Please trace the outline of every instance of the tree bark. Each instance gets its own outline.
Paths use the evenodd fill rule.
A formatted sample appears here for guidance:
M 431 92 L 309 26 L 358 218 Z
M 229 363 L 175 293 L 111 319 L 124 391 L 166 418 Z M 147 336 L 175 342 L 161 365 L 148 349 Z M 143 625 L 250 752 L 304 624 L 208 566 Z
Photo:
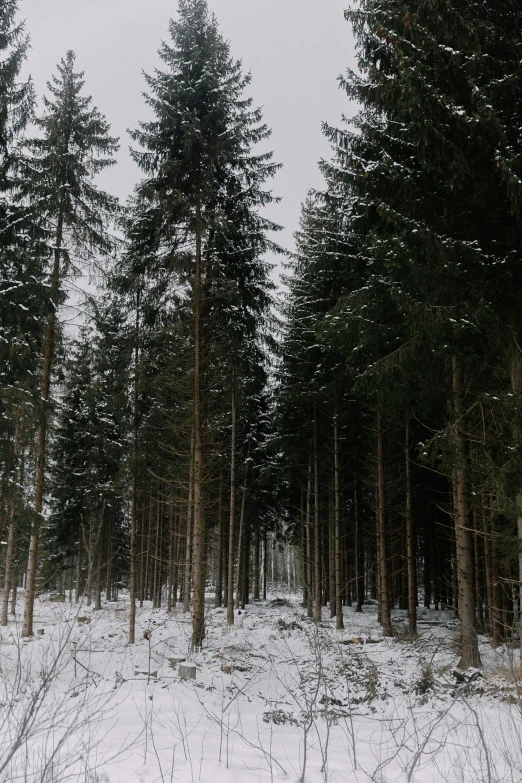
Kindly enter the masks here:
M 233 369 L 232 384 L 231 429 L 231 464 L 230 489 L 229 531 L 227 601 L 227 622 L 229 626 L 234 625 L 234 588 L 235 576 L 234 572 L 235 560 L 235 528 L 236 506 L 236 481 L 237 459 L 237 396 L 235 372 Z
M 13 570 L 12 587 L 12 597 L 10 614 L 16 617 L 17 587 L 18 589 L 18 569 L 16 566 Z
M 334 416 L 334 523 L 335 553 L 335 599 L 336 629 L 340 630 L 344 629 L 342 597 L 341 570 L 341 534 L 340 529 L 341 525 L 340 514 L 340 468 L 338 410 L 337 401 Z
M 223 518 L 222 477 L 222 470 L 221 472 L 219 486 L 218 515 L 217 545 L 216 558 L 216 579 L 215 602 L 215 607 L 217 608 L 222 606 L 223 579 Z
M 306 502 L 306 535 L 307 557 L 306 569 L 307 591 L 307 615 L 311 620 L 313 617 L 313 598 L 315 594 L 314 590 L 313 579 L 312 546 L 311 515 L 312 476 L 312 460 L 310 455 L 308 470 L 308 476 Z
M 205 620 L 206 535 L 204 499 L 204 424 L 202 382 L 203 378 L 202 331 L 202 232 L 201 207 L 199 202 L 196 209 L 196 249 L 194 291 L 194 439 L 194 522 L 193 545 L 194 552 L 193 623 L 192 645 L 194 649 L 201 649 L 205 634 L 204 624 Z
M 1 618 L 0 626 L 7 626 L 8 622 L 8 615 L 9 595 L 12 583 L 12 573 L 15 531 L 14 519 L 16 508 L 16 499 L 15 488 L 17 484 L 19 451 L 21 418 L 20 409 L 18 409 L 16 417 L 15 432 L 13 447 L 14 467 L 13 465 L 12 485 L 9 502 L 9 525 L 5 567 L 4 587 Z
M 321 564 L 321 540 L 320 517 L 319 486 L 319 471 L 318 450 L 317 427 L 317 417 L 315 409 L 314 412 L 314 510 L 315 514 L 314 537 L 314 622 L 319 623 L 322 618 Z
M 185 614 L 190 612 L 191 583 L 192 571 L 192 544 L 193 522 L 193 494 L 194 482 L 193 437 L 191 440 L 191 459 L 189 475 L 189 484 L 186 531 L 185 554 L 184 584 L 183 591 L 183 610 Z
M 365 584 L 364 561 L 364 550 L 361 532 L 361 526 L 359 517 L 358 494 L 358 482 L 356 473 L 355 479 L 354 502 L 354 512 L 355 540 L 354 544 L 355 552 L 356 586 L 356 613 L 362 613 L 362 609 L 365 598 Z
M 130 600 L 129 623 L 129 644 L 135 644 L 136 604 L 137 580 L 136 570 L 137 566 L 137 472 L 138 446 L 139 402 L 139 347 L 140 325 L 140 291 L 138 286 L 136 294 L 135 344 L 134 353 L 134 388 L 133 411 L 133 435 L 132 458 L 132 483 L 130 561 Z
M 410 634 L 415 635 L 417 632 L 417 585 L 416 562 L 416 549 L 415 532 L 412 499 L 411 470 L 411 460 L 410 423 L 407 421 L 406 428 L 406 522 L 407 556 L 408 606 L 409 630 Z
M 454 429 L 458 458 L 458 465 L 455 471 L 455 491 L 456 499 L 455 532 L 457 559 L 457 569 L 459 593 L 459 605 L 461 652 L 460 668 L 479 667 L 480 661 L 476 628 L 474 568 L 473 557 L 473 542 L 470 527 L 467 479 L 467 443 L 462 424 L 462 386 L 460 369 L 457 361 L 454 357 L 452 366 L 455 423 Z
M 378 490 L 379 548 L 379 556 L 381 591 L 380 599 L 383 631 L 385 637 L 393 636 L 389 589 L 388 551 L 387 540 L 386 495 L 384 449 L 384 435 L 382 414 L 377 412 L 377 426 L 378 452 L 377 456 Z
M 245 468 L 245 472 L 240 513 L 240 517 L 238 541 L 238 561 L 237 574 L 236 597 L 236 608 L 239 609 L 241 604 L 243 604 L 245 580 L 245 564 L 248 570 L 248 554 L 245 554 L 245 523 L 244 519 L 245 515 L 245 506 L 248 471 L 248 457 Z
M 503 621 L 502 602 L 502 595 L 500 583 L 500 579 L 498 553 L 495 527 L 493 519 L 490 526 L 491 536 L 490 550 L 491 562 L 492 590 L 492 599 L 490 613 L 491 619 L 492 641 L 492 645 L 495 649 L 502 644 L 505 630 Z
M 260 537 L 259 520 L 256 518 L 256 525 L 254 535 L 254 600 L 260 600 L 261 583 L 260 574 L 261 570 L 260 565 Z
M 79 535 L 78 548 L 76 560 L 76 573 L 75 596 L 75 604 L 78 605 L 80 600 L 81 592 L 81 581 L 82 559 L 83 554 L 82 550 L 83 530 L 83 521 L 80 522 Z
M 268 570 L 268 537 L 265 529 L 263 539 L 263 600 L 266 601 L 267 599 L 267 592 Z
M 48 420 L 48 409 L 53 359 L 54 358 L 57 302 L 60 282 L 60 263 L 63 238 L 64 210 L 62 205 L 58 218 L 53 268 L 50 289 L 50 309 L 47 320 L 43 359 L 40 413 L 35 481 L 34 508 L 34 518 L 30 540 L 26 584 L 26 594 L 22 632 L 22 637 L 26 638 L 33 635 L 33 621 L 36 586 L 41 518 L 43 506 Z
M 517 521 L 518 544 L 519 548 L 518 563 L 518 571 L 519 583 L 518 587 L 519 601 L 519 620 L 520 638 L 521 656 L 522 654 L 522 492 L 517 494 L 517 504 L 519 511 Z

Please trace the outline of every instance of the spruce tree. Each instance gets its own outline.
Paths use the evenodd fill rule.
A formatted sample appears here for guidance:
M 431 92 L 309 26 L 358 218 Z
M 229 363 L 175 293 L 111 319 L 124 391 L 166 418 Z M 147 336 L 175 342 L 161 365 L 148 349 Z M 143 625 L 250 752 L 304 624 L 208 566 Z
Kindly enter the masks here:
M 241 221 L 245 231 L 257 223 L 257 233 L 262 235 L 271 225 L 257 215 L 258 209 L 271 200 L 270 194 L 262 189 L 263 183 L 276 171 L 270 154 L 253 155 L 252 146 L 267 137 L 269 130 L 262 124 L 260 111 L 252 109 L 252 100 L 242 96 L 251 78 L 242 74 L 241 64 L 231 57 L 229 45 L 223 38 L 205 0 L 180 0 L 178 19 L 170 24 L 170 42 L 162 45 L 159 53 L 166 69 L 147 77 L 149 92 L 147 100 L 155 115 L 154 121 L 144 123 L 131 135 L 142 147 L 133 154 L 146 176 L 136 192 L 158 217 L 156 234 L 161 258 L 175 266 L 181 279 L 190 283 L 193 330 L 194 535 L 193 645 L 200 648 L 204 637 L 205 546 L 205 489 L 208 404 L 204 390 L 210 334 L 206 322 L 208 278 L 217 256 L 224 265 L 228 255 L 233 256 L 232 218 L 242 209 L 250 219 Z
M 21 71 L 26 59 L 29 42 L 22 24 L 17 21 L 18 3 L 11 0 L 0 2 L 0 352 L 0 469 L 2 477 L 0 491 L 0 533 L 3 529 L 6 514 L 11 519 L 15 501 L 16 482 L 12 468 L 17 462 L 15 451 L 20 422 L 30 431 L 34 418 L 31 402 L 36 396 L 37 376 L 34 371 L 34 354 L 41 338 L 44 310 L 42 302 L 43 292 L 44 258 L 34 225 L 34 217 L 20 200 L 19 162 L 21 157 L 24 133 L 33 111 L 34 93 L 31 80 L 22 81 Z
M 393 361 L 404 362 L 418 349 L 445 367 L 441 379 L 446 397 L 453 396 L 453 415 L 442 426 L 454 441 L 444 458 L 446 474 L 455 488 L 455 517 L 460 595 L 462 666 L 478 665 L 470 517 L 470 419 L 465 413 L 477 400 L 481 374 L 498 349 L 495 345 L 498 325 L 506 320 L 509 292 L 520 274 L 516 260 L 519 243 L 518 217 L 512 202 L 516 189 L 514 175 L 520 165 L 513 141 L 513 128 L 518 127 L 518 101 L 508 100 L 518 79 L 520 43 L 517 31 L 520 10 L 509 0 L 493 9 L 480 2 L 419 2 L 413 6 L 401 0 L 367 0 L 349 14 L 358 43 L 360 74 L 350 73 L 342 82 L 349 96 L 364 106 L 350 129 L 325 129 L 336 149 L 337 163 L 326 168 L 331 179 L 343 184 L 359 251 L 369 283 L 360 289 L 360 296 L 371 308 L 380 289 L 396 310 L 399 327 Z
M 115 162 L 113 155 L 118 148 L 117 140 L 108 135 L 110 128 L 104 117 L 92 105 L 92 99 L 82 95 L 84 85 L 83 74 L 75 72 L 75 55 L 70 51 L 58 67 L 58 73 L 48 85 L 50 96 L 44 99 L 45 112 L 37 122 L 43 135 L 28 142 L 29 157 L 25 169 L 24 189 L 27 197 L 38 207 L 39 218 L 48 235 L 50 264 L 48 311 L 42 355 L 41 408 L 40 412 L 35 485 L 35 521 L 30 544 L 23 636 L 32 636 L 41 513 L 43 506 L 51 380 L 56 338 L 57 311 L 60 301 L 64 274 L 77 259 L 90 260 L 95 253 L 111 253 L 114 243 L 106 230 L 118 211 L 116 200 L 95 186 L 94 177 Z

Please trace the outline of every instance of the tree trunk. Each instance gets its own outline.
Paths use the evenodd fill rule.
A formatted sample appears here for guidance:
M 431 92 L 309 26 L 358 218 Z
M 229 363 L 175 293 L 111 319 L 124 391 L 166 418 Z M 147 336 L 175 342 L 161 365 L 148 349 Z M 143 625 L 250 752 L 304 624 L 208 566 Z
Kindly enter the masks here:
M 467 443 L 462 424 L 462 394 L 460 368 L 455 357 L 452 365 L 455 423 L 454 427 L 459 463 L 455 472 L 455 489 L 456 499 L 455 532 L 459 597 L 461 656 L 459 668 L 480 667 L 480 661 L 476 628 L 473 550 L 473 542 L 470 528 L 467 480 Z
M 18 474 L 18 466 L 20 435 L 20 409 L 18 409 L 16 417 L 15 432 L 13 447 L 14 467 L 13 466 L 12 487 L 9 503 L 9 525 L 5 567 L 4 587 L 1 618 L 0 626 L 7 626 L 8 622 L 8 615 L 9 595 L 12 583 L 12 573 L 15 530 L 14 520 L 16 508 L 16 502 L 15 487 L 17 486 Z
M 388 553 L 387 540 L 386 497 L 384 450 L 384 435 L 382 414 L 377 412 L 377 421 L 378 455 L 377 453 L 378 491 L 379 547 L 379 557 L 381 590 L 380 601 L 384 637 L 388 637 L 393 635 L 391 620 L 391 611 L 389 589 Z
M 108 602 L 112 601 L 112 560 L 113 556 L 112 549 L 112 525 L 109 520 L 107 531 L 107 552 L 106 575 L 106 601 Z
M 502 602 L 497 544 L 495 527 L 493 519 L 490 526 L 491 536 L 490 550 L 491 562 L 492 590 L 492 599 L 490 613 L 491 619 L 492 641 L 492 645 L 495 649 L 502 644 L 505 630 L 503 621 Z
M 319 488 L 319 470 L 318 451 L 317 428 L 317 418 L 316 411 L 314 411 L 314 506 L 315 516 L 314 539 L 314 622 L 319 623 L 322 618 L 321 564 L 321 540 L 320 517 Z
M 361 526 L 359 517 L 358 496 L 358 483 L 356 474 L 355 478 L 354 501 L 354 521 L 355 533 L 354 537 L 356 582 L 356 613 L 362 613 L 362 609 L 365 598 L 364 548 L 363 546 Z
M 483 563 L 481 553 L 481 542 L 478 529 L 476 515 L 474 515 L 474 533 L 473 537 L 474 543 L 475 582 L 475 590 L 477 605 L 477 627 L 478 633 L 483 634 L 485 626 L 484 619 L 484 611 L 483 592 L 482 588 L 483 582 Z
M 238 541 L 238 558 L 236 596 L 236 607 L 238 610 L 243 602 L 244 592 L 245 576 L 244 572 L 245 568 L 245 563 L 248 569 L 248 553 L 245 553 L 245 526 L 244 522 L 246 493 L 248 470 L 248 457 L 245 469 L 245 473 L 240 514 L 239 532 Z
M 18 569 L 16 566 L 13 570 L 12 587 L 12 597 L 10 614 L 16 618 L 16 603 L 17 599 L 18 577 Z
M 307 497 L 306 495 L 306 523 L 307 569 L 306 573 L 307 587 L 307 614 L 310 619 L 313 619 L 313 599 L 315 594 L 314 590 L 313 579 L 312 546 L 311 515 L 312 474 L 312 461 L 310 456 L 308 468 Z
M 517 505 L 519 510 L 517 522 L 518 544 L 519 548 L 518 563 L 518 572 L 519 583 L 518 587 L 519 599 L 519 624 L 520 638 L 521 656 L 522 654 L 522 492 L 517 494 Z
M 223 507 L 222 488 L 223 479 L 221 470 L 219 489 L 218 514 L 217 546 L 216 557 L 216 579 L 215 602 L 215 607 L 217 608 L 222 606 L 223 577 Z
M 101 598 L 101 580 L 102 564 L 101 553 L 102 552 L 98 551 L 98 559 L 96 572 L 95 589 L 95 604 L 94 608 L 96 611 L 100 611 L 102 607 Z
M 175 555 L 174 550 L 174 525 L 175 521 L 174 504 L 171 499 L 169 510 L 169 534 L 168 557 L 168 575 L 167 598 L 167 612 L 171 613 L 173 606 L 174 571 L 174 559 Z
M 411 448 L 410 437 L 410 423 L 408 422 L 406 426 L 406 523 L 407 557 L 408 607 L 409 629 L 410 634 L 415 635 L 417 632 L 417 585 L 416 562 L 416 549 L 415 532 L 412 499 L 411 472 L 411 461 L 410 452 Z
M 204 627 L 205 615 L 205 592 L 206 558 L 204 492 L 204 426 L 202 385 L 203 373 L 202 338 L 202 238 L 201 207 L 198 203 L 196 213 L 196 256 L 194 288 L 194 314 L 195 318 L 194 339 L 194 499 L 194 532 L 193 536 L 194 560 L 193 632 L 192 645 L 195 650 L 202 647 L 205 631 Z
M 267 599 L 267 591 L 268 569 L 268 538 L 266 530 L 265 530 L 263 538 L 263 600 L 266 601 Z
M 63 235 L 64 211 L 61 207 L 58 219 L 53 268 L 50 289 L 50 311 L 48 315 L 45 338 L 43 359 L 40 416 L 38 436 L 36 474 L 35 472 L 34 519 L 30 540 L 26 584 L 26 595 L 22 633 L 22 637 L 29 637 L 33 635 L 33 622 L 40 530 L 40 523 L 43 506 L 48 418 L 48 408 L 55 343 L 56 313 L 60 279 L 60 261 Z
M 261 586 L 261 582 L 260 575 L 261 571 L 260 566 L 260 537 L 259 520 L 256 518 L 256 525 L 254 535 L 254 600 L 260 600 Z
M 3 595 L 1 621 L 1 626 L 7 626 L 8 622 L 8 616 L 9 596 L 12 585 L 12 571 L 14 544 L 14 524 L 12 520 L 9 525 L 7 548 L 5 566 L 4 590 Z
M 156 520 L 155 531 L 154 554 L 153 585 L 152 593 L 153 605 L 153 609 L 159 608 L 158 603 L 158 593 L 161 589 L 160 587 L 161 581 L 160 568 L 161 548 L 160 550 L 161 534 L 161 527 L 160 500 L 158 496 L 156 503 Z
M 130 600 L 129 623 L 129 644 L 135 644 L 136 604 L 137 580 L 136 570 L 137 566 L 137 478 L 138 442 L 139 406 L 139 348 L 140 326 L 140 291 L 138 286 L 136 294 L 135 346 L 134 351 L 134 388 L 133 411 L 133 435 L 132 458 L 132 486 L 131 509 L 130 571 Z
M 185 556 L 184 582 L 183 593 L 183 610 L 185 614 L 190 612 L 191 583 L 192 571 L 192 544 L 193 522 L 193 499 L 194 477 L 193 444 L 193 437 L 191 440 L 191 459 L 189 475 L 189 491 L 188 496 L 187 519 L 186 533 Z
M 342 598 L 341 569 L 341 537 L 340 528 L 341 524 L 340 517 L 340 466 L 339 443 L 338 408 L 336 402 L 336 409 L 334 415 L 334 529 L 335 551 L 335 602 L 336 624 L 337 631 L 344 629 Z
M 75 596 L 75 604 L 78 605 L 80 600 L 81 592 L 81 579 L 82 561 L 82 557 L 83 521 L 80 523 L 78 548 L 76 560 L 76 573 Z
M 237 459 L 237 397 L 235 372 L 233 369 L 232 384 L 231 433 L 231 464 L 230 489 L 229 532 L 227 602 L 227 622 L 229 626 L 234 625 L 234 588 L 235 576 L 234 572 L 235 560 L 235 528 L 236 506 L 236 481 Z

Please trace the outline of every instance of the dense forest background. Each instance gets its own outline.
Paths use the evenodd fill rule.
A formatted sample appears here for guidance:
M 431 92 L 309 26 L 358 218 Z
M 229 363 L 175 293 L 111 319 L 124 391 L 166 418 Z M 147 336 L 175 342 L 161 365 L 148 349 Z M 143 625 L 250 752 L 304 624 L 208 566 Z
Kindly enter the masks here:
M 20 587 L 25 588 L 24 636 L 32 636 L 35 597 L 50 592 L 100 607 L 123 591 L 130 596 L 129 642 L 134 643 L 136 605 L 148 600 L 192 612 L 194 648 L 205 642 L 205 601 L 226 606 L 230 626 L 244 606 L 284 580 L 291 590 L 302 590 L 307 614 L 319 623 L 325 605 L 343 628 L 343 606 L 377 601 L 385 637 L 393 635 L 392 608 L 408 609 L 410 635 L 416 633 L 417 605 L 453 608 L 460 618 L 461 666 L 479 666 L 477 634 L 488 633 L 496 646 L 518 634 L 522 572 L 522 512 L 521 155 L 522 12 L 515 0 L 492 3 L 463 0 L 361 0 L 345 15 L 356 36 L 359 68 L 340 80 L 348 99 L 362 107 L 353 121 L 323 128 L 333 152 L 321 165 L 325 188 L 308 193 L 294 254 L 276 245 L 278 226 L 265 217 L 264 208 L 278 199 L 269 188 L 279 165 L 265 149 L 271 133 L 249 92 L 250 77 L 235 58 L 205 0 L 182 0 L 160 51 L 162 67 L 147 77 L 147 103 L 153 118 L 132 130 L 133 155 L 142 177 L 125 206 L 97 187 L 96 176 L 114 163 L 119 143 L 87 92 L 71 51 L 57 66 L 39 115 L 32 83 L 20 77 L 29 45 L 15 0 L 0 0 L 0 524 L 4 626 Z M 90 270 L 98 283 L 87 297 L 78 334 L 67 328 L 66 279 L 75 269 Z M 279 255 L 286 270 L 284 294 L 274 290 L 271 259 Z

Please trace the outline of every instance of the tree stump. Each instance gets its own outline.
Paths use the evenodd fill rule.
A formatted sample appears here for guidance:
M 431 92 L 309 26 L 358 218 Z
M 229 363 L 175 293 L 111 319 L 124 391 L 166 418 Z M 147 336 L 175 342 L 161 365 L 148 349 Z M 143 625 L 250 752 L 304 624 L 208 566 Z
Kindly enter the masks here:
M 184 680 L 196 679 L 196 665 L 189 663 L 184 663 L 179 666 L 178 674 L 180 678 Z

